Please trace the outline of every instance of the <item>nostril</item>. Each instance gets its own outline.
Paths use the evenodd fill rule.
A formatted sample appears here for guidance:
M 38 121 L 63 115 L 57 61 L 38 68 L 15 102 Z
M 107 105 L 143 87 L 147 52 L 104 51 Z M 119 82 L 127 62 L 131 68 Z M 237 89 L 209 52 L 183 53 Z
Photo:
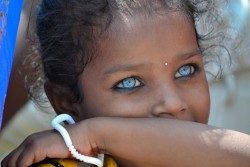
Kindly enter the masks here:
M 185 115 L 187 115 L 188 106 L 185 99 L 182 98 L 177 92 L 172 89 L 170 89 L 172 90 L 161 94 L 158 94 L 157 99 L 154 100 L 155 104 L 152 107 L 152 112 L 151 114 L 156 117 L 175 118 L 177 118 L 176 119 L 185 117 Z
M 159 104 L 153 107 L 152 116 L 155 117 L 169 118 L 178 119 L 182 119 L 186 117 L 187 117 L 188 113 L 187 109 L 188 111 L 187 105 L 184 104 L 186 103 L 181 103 L 173 105 L 169 105 L 169 103 L 161 103 L 163 104 Z
M 180 112 L 182 114 L 184 114 L 187 110 L 187 108 L 185 107 L 181 109 Z
M 173 119 L 175 118 L 175 115 L 173 113 L 161 112 L 163 113 L 154 114 L 154 117 L 164 118 L 168 118 Z

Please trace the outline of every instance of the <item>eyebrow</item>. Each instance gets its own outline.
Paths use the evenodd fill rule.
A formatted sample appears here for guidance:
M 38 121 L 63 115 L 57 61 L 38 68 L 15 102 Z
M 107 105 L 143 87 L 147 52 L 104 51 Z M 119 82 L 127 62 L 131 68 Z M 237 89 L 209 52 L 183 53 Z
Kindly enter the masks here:
M 103 73 L 105 75 L 107 75 L 123 71 L 132 71 L 137 70 L 143 67 L 150 66 L 151 63 L 143 63 L 134 65 L 128 64 L 121 64 L 114 66 Z
M 201 55 L 202 53 L 200 49 L 196 49 L 192 50 L 188 52 L 178 55 L 178 57 L 182 57 L 186 59 L 188 59 L 194 56 Z
M 116 65 L 106 71 L 104 71 L 103 75 L 109 75 L 115 73 L 117 73 L 123 71 L 132 71 L 140 69 L 143 67 L 144 68 L 148 67 L 152 65 L 152 63 L 148 62 L 150 63 L 144 63 L 138 64 L 132 65 L 134 64 L 122 64 Z M 181 54 L 177 55 L 177 56 L 182 58 L 183 59 L 188 59 L 194 56 L 201 55 L 201 53 L 202 53 L 200 49 L 196 49 L 192 50 L 188 52 Z

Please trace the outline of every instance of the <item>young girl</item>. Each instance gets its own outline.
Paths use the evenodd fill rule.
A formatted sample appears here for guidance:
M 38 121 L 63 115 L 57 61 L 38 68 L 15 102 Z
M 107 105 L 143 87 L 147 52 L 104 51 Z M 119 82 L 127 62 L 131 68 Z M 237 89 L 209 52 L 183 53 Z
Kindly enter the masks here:
M 208 121 L 210 100 L 203 62 L 206 57 L 203 51 L 206 49 L 202 44 L 200 36 L 196 28 L 198 19 L 210 8 L 212 1 L 180 0 L 108 0 L 93 0 L 89 1 L 77 0 L 42 0 L 37 17 L 37 32 L 45 75 L 47 79 L 44 88 L 49 99 L 57 114 L 66 113 L 71 115 L 78 123 L 74 125 L 66 126 L 75 147 L 81 154 L 90 155 L 102 152 L 113 157 L 118 166 L 172 166 L 212 167 L 221 166 L 250 166 L 250 139 L 248 135 L 228 130 L 219 129 L 205 125 Z M 48 158 L 71 158 L 70 154 L 61 136 L 53 130 L 35 134 L 29 137 L 15 150 L 3 160 L 2 167 L 13 166 L 26 167 Z

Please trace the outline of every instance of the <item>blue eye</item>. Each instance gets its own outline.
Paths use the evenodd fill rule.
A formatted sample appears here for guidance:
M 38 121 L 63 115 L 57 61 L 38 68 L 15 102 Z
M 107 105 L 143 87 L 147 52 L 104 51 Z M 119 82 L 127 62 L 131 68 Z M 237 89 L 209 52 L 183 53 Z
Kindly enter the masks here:
M 131 90 L 132 89 L 142 86 L 142 84 L 139 80 L 134 77 L 129 77 L 125 79 L 124 79 L 118 83 L 115 87 L 115 89 Z
M 180 67 L 175 75 L 175 78 L 189 77 L 193 75 L 196 71 L 196 66 L 194 65 L 189 64 L 187 65 L 183 65 L 185 66 Z

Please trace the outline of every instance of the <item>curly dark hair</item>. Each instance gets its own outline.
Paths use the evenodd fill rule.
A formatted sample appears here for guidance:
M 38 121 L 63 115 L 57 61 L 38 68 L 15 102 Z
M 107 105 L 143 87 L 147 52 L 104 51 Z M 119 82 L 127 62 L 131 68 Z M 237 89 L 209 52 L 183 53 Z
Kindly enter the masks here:
M 213 36 L 217 36 L 218 34 L 213 33 L 215 25 L 213 25 L 214 21 L 218 23 L 218 14 L 214 8 L 216 4 L 213 0 L 42 0 L 37 12 L 36 23 L 36 32 L 39 42 L 38 49 L 42 64 L 45 79 L 73 92 L 76 102 L 81 100 L 82 96 L 79 92 L 78 87 L 78 77 L 83 72 L 84 68 L 94 57 L 98 51 L 98 40 L 108 29 L 113 20 L 116 19 L 116 14 L 121 12 L 126 14 L 133 15 L 139 12 L 149 15 L 153 15 L 162 14 L 162 11 L 179 11 L 186 15 L 194 24 L 196 29 L 196 34 L 199 46 L 205 58 L 208 55 L 212 55 L 215 53 L 211 53 L 213 49 L 208 50 L 208 48 L 213 48 L 215 45 L 210 41 L 214 41 Z M 32 90 L 33 93 L 38 90 Z M 218 42 L 218 37 L 215 38 Z

